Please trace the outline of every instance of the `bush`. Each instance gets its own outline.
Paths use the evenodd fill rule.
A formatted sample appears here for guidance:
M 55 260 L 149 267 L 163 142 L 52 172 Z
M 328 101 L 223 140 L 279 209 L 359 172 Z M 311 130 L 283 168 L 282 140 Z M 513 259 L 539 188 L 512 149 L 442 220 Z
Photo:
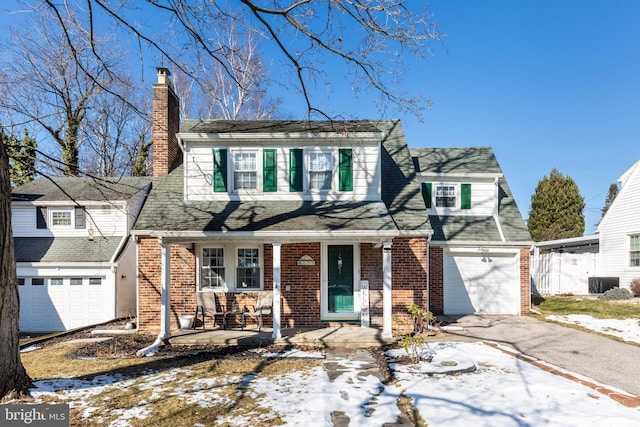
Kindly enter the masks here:
M 604 292 L 599 298 L 603 300 L 623 300 L 632 298 L 633 294 L 628 289 L 624 288 L 614 288 Z
M 630 289 L 634 294 L 636 296 L 640 296 L 640 278 L 635 278 L 637 279 L 633 279 L 630 284 Z

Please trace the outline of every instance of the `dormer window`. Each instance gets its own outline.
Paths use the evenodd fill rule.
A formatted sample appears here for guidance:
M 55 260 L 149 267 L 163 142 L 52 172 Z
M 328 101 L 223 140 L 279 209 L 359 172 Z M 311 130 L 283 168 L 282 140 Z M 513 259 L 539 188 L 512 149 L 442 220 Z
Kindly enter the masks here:
M 439 186 L 436 186 L 436 207 L 456 208 L 456 191 L 455 186 L 449 185 L 443 185 Z
M 257 152 L 246 152 L 242 151 L 234 153 L 234 188 L 237 190 L 257 190 Z
M 330 190 L 332 181 L 332 158 L 331 153 L 314 152 L 309 154 L 309 186 L 310 190 Z

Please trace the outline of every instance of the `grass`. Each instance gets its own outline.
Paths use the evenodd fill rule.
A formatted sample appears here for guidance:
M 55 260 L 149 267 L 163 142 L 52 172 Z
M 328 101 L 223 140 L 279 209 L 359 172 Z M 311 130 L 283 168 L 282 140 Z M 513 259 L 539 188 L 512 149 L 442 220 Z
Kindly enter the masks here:
M 206 353 L 168 358 L 123 358 L 84 360 L 69 358 L 68 353 L 83 344 L 62 342 L 40 350 L 24 353 L 20 356 L 28 374 L 35 381 L 69 378 L 81 384 L 80 391 L 88 391 L 81 401 L 71 404 L 70 414 L 72 426 L 106 425 L 124 418 L 132 426 L 149 426 L 156 425 L 179 426 L 210 425 L 228 417 L 235 419 L 259 420 L 259 424 L 266 427 L 279 425 L 283 422 L 272 407 L 263 406 L 264 397 L 248 390 L 247 385 L 253 378 L 276 376 L 295 371 L 304 372 L 321 365 L 321 361 L 310 359 L 215 357 Z M 69 403 L 64 391 L 46 396 L 45 403 Z M 116 379 L 118 383 L 97 392 L 97 387 Z M 170 376 L 177 369 L 179 373 L 178 382 Z M 141 411 L 147 415 L 143 418 L 134 417 Z M 209 396 L 208 401 L 202 401 L 202 392 Z
M 539 312 L 545 315 L 553 314 L 558 315 L 581 314 L 589 315 L 596 318 L 603 319 L 617 319 L 640 318 L 640 304 L 629 304 L 622 301 L 612 301 L 586 298 L 572 297 L 549 296 L 534 298 L 533 302 Z

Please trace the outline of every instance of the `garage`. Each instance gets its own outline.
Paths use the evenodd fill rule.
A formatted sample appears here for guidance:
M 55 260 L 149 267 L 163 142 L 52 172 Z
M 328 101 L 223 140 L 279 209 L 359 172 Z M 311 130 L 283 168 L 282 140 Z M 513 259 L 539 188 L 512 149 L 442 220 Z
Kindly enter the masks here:
M 493 253 L 482 251 L 482 253 L 449 253 L 444 255 L 444 312 L 449 315 L 472 314 L 519 314 L 520 300 L 519 268 L 516 255 L 512 253 Z
M 28 277 L 19 279 L 19 293 L 21 302 L 19 327 L 21 332 L 50 332 L 67 330 L 111 320 L 113 316 L 113 306 L 108 302 L 113 300 L 113 290 L 110 291 L 104 277 L 67 277 L 63 278 L 47 277 Z

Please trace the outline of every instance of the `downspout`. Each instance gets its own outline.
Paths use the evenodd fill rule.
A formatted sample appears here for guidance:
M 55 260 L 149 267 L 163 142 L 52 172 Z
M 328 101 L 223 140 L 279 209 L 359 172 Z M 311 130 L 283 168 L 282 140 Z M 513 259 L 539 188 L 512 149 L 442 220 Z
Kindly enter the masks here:
M 137 357 L 150 356 L 154 355 L 158 350 L 171 335 L 170 332 L 170 251 L 170 245 L 164 242 L 161 236 L 158 238 L 161 248 L 161 301 L 160 324 L 160 331 L 158 336 L 154 342 L 149 346 L 137 351 L 136 354 Z

